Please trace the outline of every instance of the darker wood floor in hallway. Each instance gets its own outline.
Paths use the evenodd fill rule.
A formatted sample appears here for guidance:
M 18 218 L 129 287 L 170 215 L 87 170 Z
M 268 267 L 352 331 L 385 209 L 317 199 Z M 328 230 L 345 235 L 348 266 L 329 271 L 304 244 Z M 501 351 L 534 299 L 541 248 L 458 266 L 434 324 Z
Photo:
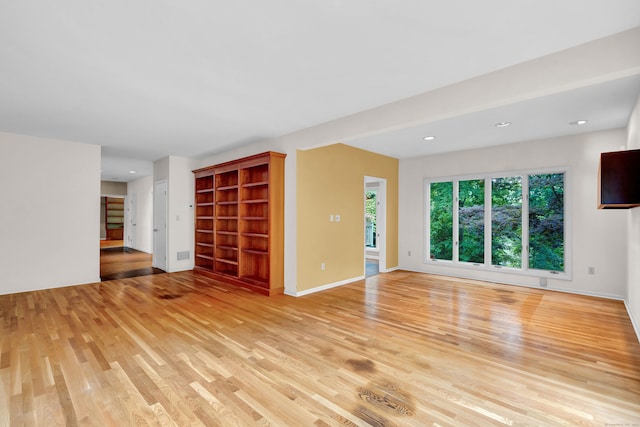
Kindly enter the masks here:
M 103 247 L 100 252 L 100 277 L 102 281 L 129 278 L 163 273 L 165 271 L 152 267 L 152 255 L 147 253 L 143 252 L 123 246 Z

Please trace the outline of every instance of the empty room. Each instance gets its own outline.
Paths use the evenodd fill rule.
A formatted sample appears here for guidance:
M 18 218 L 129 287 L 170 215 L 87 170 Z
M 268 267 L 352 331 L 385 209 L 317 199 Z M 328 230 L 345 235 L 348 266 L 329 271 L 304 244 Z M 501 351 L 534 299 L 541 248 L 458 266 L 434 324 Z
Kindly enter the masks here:
M 634 0 L 508 1 L 293 1 L 191 2 L 40 2 L 8 0 L 0 9 L 0 426 L 152 425 L 181 426 L 640 426 L 640 3 Z

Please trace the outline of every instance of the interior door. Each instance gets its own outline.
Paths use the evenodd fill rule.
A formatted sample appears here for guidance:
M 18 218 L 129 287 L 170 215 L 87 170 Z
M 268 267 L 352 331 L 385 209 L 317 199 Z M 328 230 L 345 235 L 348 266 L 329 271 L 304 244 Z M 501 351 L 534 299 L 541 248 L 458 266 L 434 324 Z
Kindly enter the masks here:
M 154 182 L 153 205 L 153 216 L 154 220 L 153 233 L 153 254 L 152 261 L 153 267 L 167 271 L 167 230 L 166 226 L 167 220 L 167 180 Z
M 129 197 L 128 206 L 128 216 L 127 227 L 125 227 L 127 232 L 127 242 L 126 246 L 131 247 L 129 248 L 137 249 L 136 243 L 137 213 L 137 193 L 133 192 Z

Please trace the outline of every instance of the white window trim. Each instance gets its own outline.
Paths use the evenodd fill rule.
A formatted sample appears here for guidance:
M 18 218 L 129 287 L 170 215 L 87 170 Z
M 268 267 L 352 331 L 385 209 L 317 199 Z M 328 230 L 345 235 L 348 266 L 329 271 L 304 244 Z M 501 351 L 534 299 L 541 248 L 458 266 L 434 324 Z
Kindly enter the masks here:
M 425 201 L 424 205 L 423 262 L 428 265 L 435 265 L 500 273 L 565 280 L 572 280 L 572 224 L 573 212 L 571 202 L 572 198 L 572 172 L 570 166 L 520 170 L 480 174 L 427 178 L 424 179 L 423 193 Z M 522 179 L 522 231 L 523 237 L 522 260 L 523 268 L 516 268 L 491 265 L 491 239 L 486 239 L 491 229 L 491 186 L 486 184 L 493 178 L 547 174 L 564 173 L 564 272 L 533 269 L 528 267 L 529 256 L 528 225 L 529 206 L 528 201 L 528 179 Z M 457 204 L 458 188 L 457 181 L 485 179 L 485 259 L 483 264 L 458 261 L 458 213 Z M 453 260 L 430 260 L 430 184 L 438 182 L 454 182 L 453 189 L 453 223 Z

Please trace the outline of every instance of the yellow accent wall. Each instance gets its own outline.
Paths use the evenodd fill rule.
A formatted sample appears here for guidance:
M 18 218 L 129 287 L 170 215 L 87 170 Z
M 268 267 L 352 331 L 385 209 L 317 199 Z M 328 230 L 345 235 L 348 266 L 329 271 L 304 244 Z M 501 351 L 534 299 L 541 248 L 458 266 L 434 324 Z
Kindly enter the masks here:
M 364 176 L 370 176 L 387 179 L 386 200 L 386 268 L 398 267 L 398 160 L 342 144 L 336 144 L 297 153 L 297 293 L 364 275 Z M 340 222 L 330 222 L 331 214 L 341 216 Z M 323 262 L 326 270 L 320 269 Z

